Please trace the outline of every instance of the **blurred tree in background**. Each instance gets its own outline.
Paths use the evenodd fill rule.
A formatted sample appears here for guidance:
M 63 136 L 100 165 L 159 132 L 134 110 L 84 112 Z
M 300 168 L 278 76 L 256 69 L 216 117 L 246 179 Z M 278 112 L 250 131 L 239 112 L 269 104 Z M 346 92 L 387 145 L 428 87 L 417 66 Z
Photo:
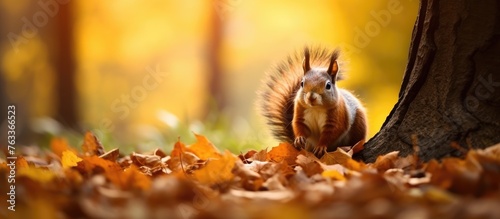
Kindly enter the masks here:
M 153 0 L 149 1 L 104 1 L 22 0 L 18 1 L 0 0 L 1 19 L 0 34 L 0 86 L 1 102 L 13 103 L 17 105 L 19 142 L 29 144 L 39 141 L 41 136 L 57 134 L 73 135 L 87 129 L 93 130 L 104 141 L 115 139 L 104 145 L 144 147 L 168 146 L 180 136 L 187 142 L 192 138 L 191 131 L 204 134 L 217 145 L 237 151 L 245 147 L 267 147 L 273 142 L 254 106 L 257 89 L 265 72 L 270 66 L 306 44 L 344 47 L 344 54 L 349 63 L 348 78 L 339 85 L 354 91 L 368 108 L 371 135 L 377 132 L 396 101 L 407 58 L 411 32 L 417 13 L 418 1 L 404 0 L 364 1 L 360 0 L 322 1 L 287 1 L 283 0 L 253 1 L 238 0 L 192 1 Z M 4 139 L 5 131 L 0 136 Z

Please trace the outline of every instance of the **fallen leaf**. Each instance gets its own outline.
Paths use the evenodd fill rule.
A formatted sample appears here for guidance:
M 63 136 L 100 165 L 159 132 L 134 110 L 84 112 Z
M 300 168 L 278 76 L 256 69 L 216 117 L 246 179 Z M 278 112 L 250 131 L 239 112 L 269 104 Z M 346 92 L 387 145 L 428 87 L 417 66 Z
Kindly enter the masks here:
M 351 159 L 351 155 L 350 155 L 346 152 L 343 150 L 339 148 L 338 147 L 335 151 L 326 153 L 321 157 L 320 161 L 328 165 L 337 164 L 345 165 L 347 162 L 347 161 Z
M 277 147 L 273 147 L 267 154 L 267 160 L 270 160 L 275 162 L 280 163 L 283 161 L 289 165 L 294 165 L 298 155 L 301 153 L 290 144 L 288 143 L 280 143 Z
M 69 145 L 66 139 L 60 138 L 52 138 L 52 140 L 50 142 L 50 147 L 52 151 L 53 152 L 61 158 L 62 158 L 62 156 L 63 152 L 69 150 L 76 154 L 77 152 L 70 146 Z
M 303 170 L 307 175 L 309 177 L 316 174 L 321 174 L 324 170 L 323 166 L 317 159 L 314 155 L 310 156 L 308 156 L 300 154 L 300 155 L 297 156 L 296 163 L 300 166 L 301 166 Z
M 193 144 L 188 147 L 188 150 L 197 155 L 200 159 L 205 160 L 207 160 L 211 158 L 221 158 L 221 155 L 216 147 L 205 137 L 204 136 L 195 134 L 197 141 Z
M 50 182 L 56 177 L 55 173 L 52 172 L 46 169 L 42 168 L 33 167 L 29 166 L 30 167 L 19 169 L 18 172 L 18 176 L 23 176 L 39 182 L 43 184 L 46 183 Z
M 357 154 L 359 152 L 364 149 L 365 140 L 364 139 L 360 141 L 353 146 L 350 151 L 351 152 L 350 155 L 352 156 L 353 154 Z
M 98 156 L 105 154 L 105 153 L 104 149 L 102 145 L 95 135 L 92 132 L 88 131 L 85 134 L 83 143 L 81 147 L 82 147 L 83 153 L 87 156 L 97 155 Z
M 137 189 L 140 190 L 144 190 L 142 191 L 149 189 L 151 185 L 151 179 L 140 171 L 138 169 L 135 165 L 132 165 L 126 169 L 120 174 L 107 174 L 107 175 L 111 182 L 120 187 L 121 189 L 126 190 L 133 190 Z
M 187 151 L 185 144 L 180 141 L 180 137 L 177 142 L 176 142 L 172 151 L 170 155 L 172 158 L 179 157 L 180 157 L 182 153 Z
M 64 168 L 68 168 L 76 166 L 77 166 L 78 161 L 79 162 L 83 160 L 77 156 L 71 151 L 69 150 L 67 150 L 62 153 L 61 163 L 63 167 Z
M 326 178 L 330 178 L 334 180 L 338 180 L 345 181 L 346 179 L 343 174 L 342 174 L 336 170 L 326 170 L 322 172 L 321 175 Z
M 196 180 L 203 184 L 212 185 L 217 184 L 221 184 L 229 181 L 233 179 L 234 177 L 232 170 L 235 164 L 237 158 L 233 154 L 228 151 L 226 151 L 221 158 L 217 159 L 212 159 L 207 162 L 206 166 L 200 169 L 193 172 L 193 175 Z
M 99 156 L 101 158 L 111 161 L 116 161 L 120 154 L 119 155 L 119 150 L 120 149 L 117 148 L 113 149 L 109 151 L 104 154 Z
M 382 155 L 378 157 L 373 165 L 377 170 L 381 172 L 385 172 L 387 170 L 395 167 L 395 162 L 399 157 L 399 151 L 395 151 Z

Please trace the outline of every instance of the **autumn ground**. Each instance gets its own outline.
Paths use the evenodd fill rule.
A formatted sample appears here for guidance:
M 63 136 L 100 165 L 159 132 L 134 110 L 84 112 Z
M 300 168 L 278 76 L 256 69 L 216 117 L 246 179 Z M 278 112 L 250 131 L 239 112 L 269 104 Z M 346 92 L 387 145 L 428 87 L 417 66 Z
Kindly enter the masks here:
M 256 151 L 251 150 L 243 154 L 233 154 L 227 151 L 221 152 L 203 136 L 196 135 L 197 142 L 188 146 L 179 141 L 169 153 L 160 149 L 150 152 L 141 152 L 124 155 L 117 149 L 105 151 L 94 134 L 87 132 L 81 149 L 72 148 L 64 139 L 54 138 L 48 151 L 35 147 L 17 148 L 16 160 L 7 158 L 0 160 L 0 182 L 2 195 L 0 218 L 333 218 L 500 218 L 500 143 L 485 150 L 469 150 L 463 158 L 447 158 L 440 161 L 421 162 L 415 156 L 401 157 L 395 152 L 379 157 L 375 163 L 367 164 L 351 159 L 352 154 L 361 149 L 361 144 L 351 148 L 344 148 L 327 154 L 320 159 L 304 151 L 298 151 L 288 144 L 281 144 L 268 150 Z

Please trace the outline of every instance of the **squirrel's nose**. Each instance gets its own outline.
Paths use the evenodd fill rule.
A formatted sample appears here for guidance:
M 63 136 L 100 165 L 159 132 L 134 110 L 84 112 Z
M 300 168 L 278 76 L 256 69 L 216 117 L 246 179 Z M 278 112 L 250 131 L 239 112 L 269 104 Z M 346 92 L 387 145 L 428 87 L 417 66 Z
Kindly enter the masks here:
M 314 103 L 317 98 L 316 95 L 312 94 L 310 94 L 308 98 L 311 103 Z

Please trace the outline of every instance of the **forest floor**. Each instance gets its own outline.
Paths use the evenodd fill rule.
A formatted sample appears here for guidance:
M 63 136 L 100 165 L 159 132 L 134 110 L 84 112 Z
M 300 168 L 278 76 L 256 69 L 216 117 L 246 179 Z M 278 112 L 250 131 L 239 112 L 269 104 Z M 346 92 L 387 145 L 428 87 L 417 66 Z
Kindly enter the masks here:
M 496 218 L 500 218 L 500 144 L 481 150 L 466 150 L 462 158 L 447 158 L 422 163 L 415 154 L 403 158 L 396 152 L 389 153 L 368 164 L 351 159 L 353 154 L 362 149 L 363 145 L 359 144 L 351 148 L 340 148 L 323 156 L 320 160 L 309 152 L 297 150 L 289 144 L 283 143 L 268 150 L 250 150 L 244 154 L 233 154 L 228 151 L 221 152 L 204 136 L 196 135 L 197 142 L 187 146 L 179 140 L 170 153 L 159 149 L 149 152 L 136 152 L 126 155 L 120 153 L 118 148 L 107 152 L 93 133 L 86 132 L 81 149 L 72 148 L 63 138 L 53 138 L 48 151 L 37 147 L 18 147 L 17 152 L 0 159 L 0 186 L 4 199 L 0 203 L 0 218 L 293 218 Z M 10 154 L 6 147 L 5 154 Z

